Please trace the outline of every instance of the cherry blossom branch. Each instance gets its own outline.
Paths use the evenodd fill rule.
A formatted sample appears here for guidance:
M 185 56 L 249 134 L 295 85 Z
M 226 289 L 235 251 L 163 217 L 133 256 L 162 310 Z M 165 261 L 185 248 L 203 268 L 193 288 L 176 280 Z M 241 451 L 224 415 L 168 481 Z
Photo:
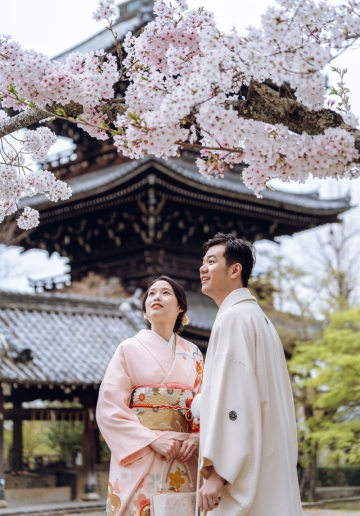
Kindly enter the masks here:
M 98 21 L 105 20 L 113 37 L 117 56 L 98 50 L 87 54 L 71 53 L 62 64 L 38 53 L 25 50 L 8 36 L 0 36 L 0 101 L 2 109 L 22 111 L 12 118 L 0 108 L 0 138 L 51 117 L 76 124 L 98 140 L 113 137 L 118 151 L 131 158 L 139 158 L 149 154 L 166 158 L 178 155 L 182 147 L 199 150 L 197 162 L 200 173 L 209 178 L 223 176 L 224 167 L 240 163 L 248 165 L 243 174 L 243 182 L 259 196 L 272 178 L 303 181 L 311 174 L 317 177 L 356 177 L 360 175 L 360 136 L 356 118 L 350 111 L 349 94 L 342 77 L 337 92 L 340 102 L 335 110 L 325 109 L 327 92 L 323 73 L 326 65 L 337 55 L 359 40 L 360 28 L 360 3 L 351 1 L 335 6 L 324 0 L 319 5 L 311 0 L 278 0 L 278 6 L 267 9 L 260 28 L 250 28 L 242 38 L 235 31 L 224 33 L 218 30 L 212 13 L 204 9 L 188 10 L 186 0 L 175 0 L 168 5 L 161 0 L 155 2 L 155 20 L 146 26 L 140 36 L 126 35 L 123 46 L 124 54 L 114 28 L 115 0 L 100 0 L 94 18 Z M 0 166 L 0 221 L 15 212 L 21 195 L 44 193 L 54 200 L 67 199 L 71 193 L 69 188 L 48 171 L 28 172 L 27 158 L 41 164 L 56 136 L 44 126 L 35 130 L 25 131 L 23 141 L 12 145 L 1 143 L 3 162 Z M 38 212 L 27 207 L 18 220 L 21 228 L 34 227 L 38 222 Z M 124 99 L 114 99 L 114 87 L 120 79 L 129 82 Z M 248 86 L 247 100 L 241 97 L 244 86 Z M 284 89 L 289 93 L 282 97 Z
M 47 106 L 43 108 L 30 108 L 5 120 L 0 122 L 0 138 L 17 131 L 26 128 L 44 120 L 50 117 L 55 117 L 60 118 L 56 114 L 56 109 L 63 109 L 67 116 L 65 119 L 71 122 L 81 123 L 76 120 L 84 111 L 83 106 L 79 103 L 74 103 L 72 102 L 64 106 L 59 105 L 53 106 Z M 112 100 L 108 100 L 96 108 L 106 114 L 108 122 L 114 122 L 116 119 L 118 114 L 122 114 L 126 111 L 127 107 L 124 103 L 124 99 L 114 99 Z M 90 126 L 93 124 L 87 124 L 83 122 L 81 124 Z M 99 126 L 93 125 L 95 127 Z
M 269 124 L 282 124 L 289 128 L 293 132 L 300 134 L 304 132 L 311 135 L 323 134 L 327 128 L 341 128 L 357 133 L 352 127 L 344 122 L 340 114 L 329 109 L 323 109 L 315 111 L 307 108 L 301 103 L 295 100 L 285 97 L 281 97 L 279 93 L 265 84 L 257 83 L 253 80 L 251 95 L 248 100 L 226 100 L 225 105 L 233 108 L 242 118 L 248 119 L 252 119 Z

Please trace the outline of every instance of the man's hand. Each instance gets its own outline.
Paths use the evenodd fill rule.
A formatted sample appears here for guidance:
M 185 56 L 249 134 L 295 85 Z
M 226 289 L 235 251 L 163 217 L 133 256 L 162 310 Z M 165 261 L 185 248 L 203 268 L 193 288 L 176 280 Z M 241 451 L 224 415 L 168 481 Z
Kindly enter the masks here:
M 198 454 L 199 444 L 199 437 L 189 437 L 188 439 L 182 442 L 181 448 L 177 457 L 178 460 L 186 464 L 192 457 Z
M 199 507 L 201 510 L 210 511 L 217 507 L 221 500 L 220 494 L 223 487 L 225 483 L 225 480 L 213 470 L 209 477 L 199 491 Z
M 150 444 L 150 447 L 156 452 L 165 457 L 166 461 L 169 462 L 177 457 L 181 448 L 181 444 L 178 440 L 159 437 L 154 442 Z

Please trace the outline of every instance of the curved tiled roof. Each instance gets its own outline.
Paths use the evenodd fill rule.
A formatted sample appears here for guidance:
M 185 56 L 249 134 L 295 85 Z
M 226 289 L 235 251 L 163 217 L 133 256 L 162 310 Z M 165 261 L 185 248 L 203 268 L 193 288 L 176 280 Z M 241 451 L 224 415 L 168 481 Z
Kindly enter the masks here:
M 28 295 L 0 292 L 0 333 L 3 337 L 0 341 L 0 350 L 2 354 L 0 361 L 0 376 L 2 380 L 20 383 L 89 384 L 99 384 L 102 380 L 107 366 L 116 348 L 121 341 L 134 335 L 139 329 L 140 320 L 135 322 L 125 314 L 119 311 L 119 301 L 108 302 L 102 299 L 88 299 L 77 296 L 52 295 L 46 294 Z M 31 350 L 32 360 L 20 360 L 21 353 L 24 349 Z
M 135 335 L 138 331 L 146 327 L 138 295 L 132 298 L 120 299 L 91 298 L 66 294 L 23 294 L 7 292 L 0 292 L 0 381 L 21 384 L 96 385 L 101 383 L 108 364 L 120 342 Z M 206 351 L 206 342 L 212 328 L 218 309 L 213 300 L 199 293 L 187 292 L 190 324 L 185 329 L 186 337 L 198 344 L 202 351 Z M 279 312 L 271 306 L 265 305 L 260 300 L 260 305 L 276 326 L 286 352 L 291 355 L 294 343 L 304 338 L 303 331 L 303 320 L 295 315 Z M 322 323 L 313 320 L 309 330 L 314 337 L 321 331 Z
M 0 380 L 19 383 L 62 384 L 99 384 L 102 380 L 108 364 L 118 345 L 122 341 L 133 336 L 140 330 L 147 327 L 139 304 L 130 298 L 122 301 L 118 299 L 88 298 L 80 296 L 61 294 L 24 294 L 0 292 Z M 216 314 L 216 306 L 210 307 L 206 299 L 202 305 L 196 295 L 189 294 L 191 327 L 210 331 Z
M 83 197 L 103 192 L 120 184 L 137 173 L 152 166 L 195 188 L 211 195 L 215 194 L 238 200 L 246 201 L 259 206 L 273 206 L 301 213 L 326 214 L 330 215 L 341 213 L 351 208 L 349 196 L 330 200 L 320 199 L 318 195 L 313 193 L 307 194 L 300 194 L 275 190 L 264 190 L 262 199 L 257 199 L 253 193 L 239 179 L 236 175 L 232 177 L 229 173 L 225 178 L 208 180 L 201 175 L 195 165 L 182 159 L 175 158 L 167 160 L 150 156 L 144 158 L 115 165 L 101 170 L 78 176 L 67 181 L 72 188 L 73 194 L 69 200 L 61 203 L 61 205 L 72 202 Z M 51 207 L 55 208 L 54 204 L 44 195 L 38 195 L 31 198 L 23 198 L 19 207 L 29 206 L 44 209 Z

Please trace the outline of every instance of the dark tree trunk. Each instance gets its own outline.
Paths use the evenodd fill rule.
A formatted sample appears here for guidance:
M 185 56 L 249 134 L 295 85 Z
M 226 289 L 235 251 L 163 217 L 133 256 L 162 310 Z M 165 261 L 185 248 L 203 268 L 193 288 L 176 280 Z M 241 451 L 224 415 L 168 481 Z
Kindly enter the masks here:
M 303 473 L 300 486 L 301 499 L 306 501 L 312 502 L 316 501 L 316 481 L 317 459 L 317 447 L 318 446 L 314 445 L 311 450 L 307 466 L 303 468 Z

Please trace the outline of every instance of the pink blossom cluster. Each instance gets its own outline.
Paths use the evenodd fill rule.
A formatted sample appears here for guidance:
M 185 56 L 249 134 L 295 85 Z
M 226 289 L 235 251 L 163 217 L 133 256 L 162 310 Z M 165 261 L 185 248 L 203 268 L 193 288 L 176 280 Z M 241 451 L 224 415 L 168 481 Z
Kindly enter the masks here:
M 70 54 L 64 63 L 53 61 L 44 55 L 33 50 L 23 50 L 20 44 L 7 36 L 0 36 L 0 95 L 4 97 L 1 103 L 3 108 L 13 108 L 17 110 L 27 109 L 30 102 L 41 108 L 57 103 L 65 106 L 71 102 L 81 103 L 85 110 L 95 109 L 101 102 L 103 98 L 112 98 L 114 94 L 113 85 L 118 79 L 118 70 L 115 56 L 106 53 L 102 50 L 85 54 L 78 52 Z
M 16 143 L 22 143 L 22 148 L 17 151 L 15 145 L 6 147 L 2 146 L 0 162 L 0 223 L 4 220 L 5 216 L 11 215 L 17 211 L 19 202 L 22 196 L 33 196 L 39 193 L 44 194 L 52 201 L 65 200 L 71 196 L 71 188 L 62 181 L 57 180 L 54 174 L 46 170 L 30 170 L 26 158 L 30 158 L 34 164 L 44 160 L 50 147 L 56 142 L 56 135 L 46 127 L 41 127 L 34 130 L 29 130 L 17 136 Z M 18 220 L 18 225 L 23 229 L 29 229 L 38 225 L 38 211 L 28 208 Z M 4 117 L 0 110 L 0 119 Z
M 329 0 L 277 0 L 277 6 L 268 8 L 263 16 L 261 28 L 249 27 L 243 37 L 234 30 L 226 34 L 218 30 L 212 13 L 205 9 L 189 10 L 185 0 L 174 0 L 168 5 L 162 0 L 156 0 L 154 10 L 156 17 L 137 38 L 128 33 L 123 44 L 126 55 L 123 65 L 129 81 L 125 99 L 128 109 L 117 121 L 118 134 L 113 139 L 118 150 L 133 159 L 150 154 L 165 158 L 176 156 L 185 145 L 196 144 L 202 147 L 198 163 L 199 171 L 206 177 L 222 177 L 225 168 L 244 161 L 248 166 L 243 175 L 244 183 L 259 196 L 272 178 L 303 181 L 311 174 L 317 177 L 353 177 L 359 175 L 359 168 L 353 161 L 359 158 L 352 135 L 344 129 L 327 129 L 322 135 L 294 134 L 286 127 L 242 119 L 233 108 L 231 101 L 246 101 L 240 94 L 240 88 L 252 81 L 270 80 L 275 85 L 288 87 L 290 94 L 310 109 L 319 110 L 324 106 L 326 89 L 323 71 L 328 63 L 360 36 L 360 1 L 348 0 L 342 5 L 332 5 Z M 2 107 L 23 110 L 33 107 L 45 108 L 55 103 L 63 106 L 66 118 L 66 106 L 72 101 L 83 105 L 83 114 L 77 124 L 97 139 L 106 139 L 110 136 L 105 127 L 108 118 L 101 109 L 102 101 L 114 98 L 114 84 L 120 79 L 116 57 L 101 50 L 84 54 L 77 52 L 68 56 L 65 63 L 60 63 L 32 50 L 25 50 L 8 36 L 1 36 L 0 41 L 0 91 Z M 44 129 L 25 133 L 22 152 L 8 154 L 0 169 L 0 219 L 16 210 L 20 195 L 43 193 L 53 200 L 66 199 L 71 190 L 44 171 L 26 174 L 22 173 L 27 154 L 35 161 L 41 162 L 54 141 L 52 133 Z M 93 16 L 96 20 L 107 20 L 111 27 L 116 11 L 114 0 L 100 0 Z M 21 219 L 22 226 L 35 223 L 36 217 L 29 208 Z M 344 123 L 356 127 L 359 120 L 350 112 L 344 112 Z M 6 120 L 7 114 L 0 110 L 0 124 Z
M 56 136 L 49 128 L 45 127 L 41 127 L 35 130 L 30 130 L 26 131 L 23 140 L 23 153 L 29 153 L 31 158 L 34 163 L 38 163 L 44 161 L 51 146 L 55 144 L 57 140 Z
M 94 19 L 98 22 L 104 20 L 109 20 L 114 17 L 116 16 L 117 12 L 116 13 L 116 8 L 114 5 L 114 0 L 100 0 L 99 5 L 98 9 L 93 13 L 93 19 Z
M 156 0 L 154 11 L 157 16 L 137 39 L 128 33 L 124 45 L 127 55 L 125 63 L 131 83 L 126 93 L 128 112 L 117 120 L 123 133 L 115 138 L 116 145 L 123 154 L 135 158 L 151 153 L 165 158 L 176 154 L 183 144 L 197 141 L 205 147 L 197 161 L 201 173 L 208 177 L 221 177 L 225 167 L 243 161 L 249 165 L 244 176 L 245 184 L 259 195 L 271 178 L 302 181 L 310 174 L 319 177 L 341 177 L 358 172 L 352 161 L 358 157 L 353 137 L 344 130 L 332 129 L 319 136 L 297 135 L 280 126 L 271 126 L 251 120 L 243 120 L 229 105 L 229 99 L 237 99 L 241 85 L 253 79 L 260 81 L 268 79 L 279 85 L 286 83 L 296 92 L 296 99 L 311 109 L 321 109 L 324 105 L 326 89 L 322 70 L 335 54 L 345 48 L 352 39 L 360 35 L 360 2 L 350 2 L 346 5 L 334 6 L 325 1 L 317 3 L 311 0 L 278 0 L 278 8 L 269 8 L 262 18 L 262 27 L 258 29 L 250 27 L 245 37 L 240 37 L 234 29 L 231 33 L 221 33 L 217 28 L 212 14 L 204 9 L 189 10 L 185 0 L 174 1 L 168 6 L 161 0 Z M 344 113 L 344 121 L 355 127 L 358 121 L 352 113 Z
M 13 153 L 13 157 L 9 155 L 9 163 L 0 165 L 0 223 L 7 216 L 11 215 L 17 211 L 20 198 L 24 196 L 33 196 L 39 193 L 45 194 L 51 201 L 66 200 L 71 196 L 71 189 L 65 182 L 57 180 L 54 174 L 46 170 L 40 170 L 19 174 L 19 164 L 16 156 Z M 38 225 L 38 211 L 32 209 L 26 212 L 28 217 L 17 219 L 22 221 L 22 225 L 18 225 L 23 229 L 29 229 Z M 13 164 L 11 164 L 11 158 L 13 158 Z M 31 212 L 32 215 L 28 216 Z
M 270 179 L 279 179 L 285 182 L 291 180 L 304 182 L 310 175 L 321 178 L 331 177 L 335 178 L 360 176 L 360 170 L 352 163 L 360 156 L 354 145 L 354 137 L 344 129 L 336 128 L 326 129 L 323 135 L 311 136 L 305 133 L 300 135 L 293 133 L 283 125 L 271 125 L 256 121 L 238 118 L 237 114 L 231 109 L 221 109 L 216 106 L 209 107 L 204 105 L 200 110 L 198 120 L 203 132 L 203 144 L 209 147 L 221 146 L 224 150 L 218 151 L 202 150 L 201 157 L 197 161 L 200 172 L 208 178 L 215 177 L 222 177 L 225 166 L 232 166 L 237 163 L 243 162 L 249 165 L 243 172 L 243 179 L 246 186 L 254 191 L 257 196 L 261 198 L 261 192 L 268 186 Z
M 0 105 L 4 108 L 12 108 L 16 110 L 25 110 L 32 106 L 45 108 L 55 103 L 63 105 L 66 116 L 66 105 L 72 101 L 80 103 L 84 110 L 81 118 L 86 122 L 79 124 L 93 136 L 99 139 L 108 138 L 106 132 L 99 127 L 107 118 L 100 106 L 103 98 L 112 98 L 114 94 L 113 85 L 118 79 L 118 70 L 115 56 L 108 54 L 101 50 L 87 54 L 77 53 L 70 54 L 64 64 L 51 60 L 42 54 L 31 50 L 23 50 L 19 43 L 12 40 L 10 36 L 0 36 L 0 95 L 2 99 Z M 7 181 L 6 188 L 2 185 L 0 192 L 0 220 L 16 211 L 21 196 L 42 193 L 54 201 L 68 199 L 72 191 L 65 183 L 56 180 L 55 176 L 47 171 L 40 171 L 28 174 L 25 167 L 30 159 L 34 164 L 44 161 L 49 149 L 56 142 L 56 136 L 47 128 L 43 127 L 33 131 L 25 131 L 22 142 L 22 149 L 3 151 L 0 167 L 1 182 Z M 20 218 L 22 226 L 30 227 L 37 220 L 32 209 L 24 219 Z M 8 118 L 7 112 L 0 109 L 0 123 Z M 106 10 L 108 2 L 102 6 Z
M 39 212 L 29 207 L 25 207 L 23 212 L 21 216 L 17 218 L 17 222 L 20 229 L 27 230 L 35 227 L 38 226 L 39 222 Z
M 217 29 L 212 13 L 202 9 L 189 11 L 184 0 L 178 1 L 168 6 L 161 0 L 157 0 L 154 7 L 157 19 L 149 24 L 137 39 L 128 34 L 124 46 L 128 54 L 126 64 L 130 68 L 129 75 L 135 87 L 128 91 L 127 99 L 135 109 L 157 109 L 170 111 L 173 118 L 188 112 L 189 105 L 192 107 L 215 95 L 221 103 L 224 95 L 236 94 L 242 83 L 247 83 L 251 79 L 260 80 L 269 79 L 279 86 L 287 82 L 296 92 L 297 99 L 312 109 L 323 108 L 326 90 L 324 77 L 321 72 L 327 63 L 355 37 L 360 35 L 360 9 L 357 1 L 348 5 L 332 6 L 326 0 L 317 4 L 311 0 L 278 0 L 279 8 L 269 8 L 262 18 L 262 27 L 258 29 L 250 27 L 245 37 L 239 36 L 234 28 L 231 33 L 222 33 Z

